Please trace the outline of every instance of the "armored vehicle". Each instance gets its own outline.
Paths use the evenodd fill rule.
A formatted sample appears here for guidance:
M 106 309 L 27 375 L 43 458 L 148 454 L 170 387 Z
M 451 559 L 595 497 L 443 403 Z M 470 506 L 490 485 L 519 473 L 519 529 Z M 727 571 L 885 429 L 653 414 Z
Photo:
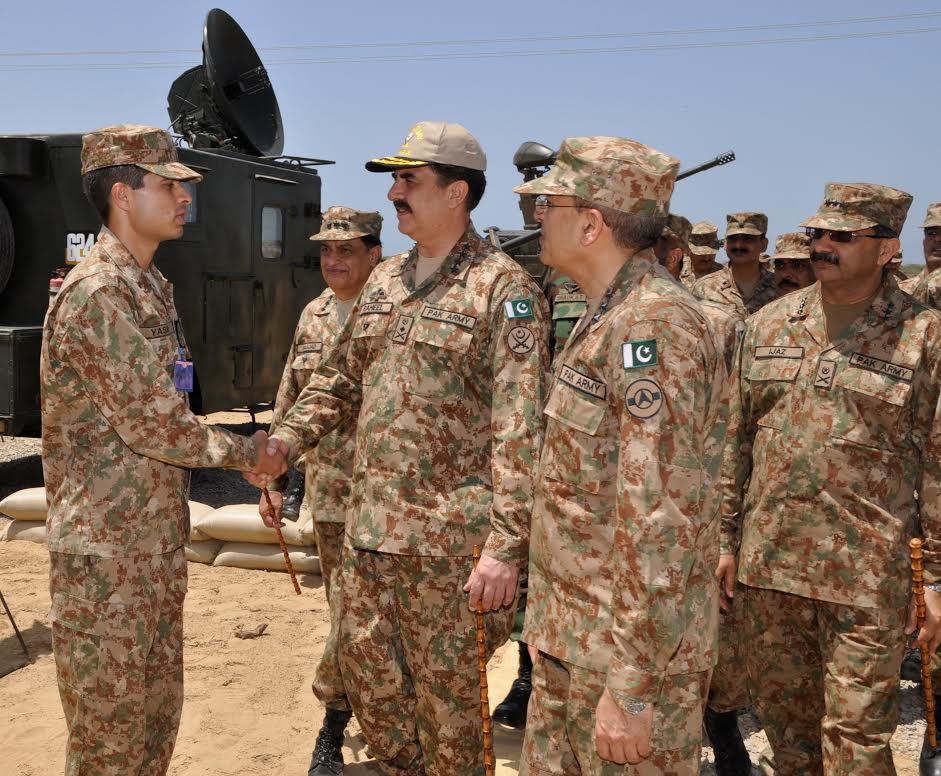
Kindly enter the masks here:
M 330 161 L 283 155 L 283 125 L 274 91 L 256 51 L 236 22 L 225 12 L 214 8 L 207 16 L 203 32 L 203 63 L 183 73 L 173 84 L 168 96 L 169 117 L 181 141 L 180 160 L 205 176 L 192 190 L 193 197 L 182 239 L 161 244 L 155 263 L 174 285 L 176 303 L 195 365 L 196 385 L 190 401 L 197 414 L 241 406 L 254 407 L 274 398 L 299 313 L 307 302 L 325 288 L 319 265 L 319 249 L 307 237 L 319 230 L 321 215 L 321 179 L 315 167 Z M 49 297 L 70 267 L 82 260 L 93 246 L 100 226 L 97 214 L 83 195 L 80 172 L 81 133 L 0 137 L 0 434 L 34 433 L 39 427 L 39 356 L 42 324 Z M 101 124 L 130 118 L 109 116 Z

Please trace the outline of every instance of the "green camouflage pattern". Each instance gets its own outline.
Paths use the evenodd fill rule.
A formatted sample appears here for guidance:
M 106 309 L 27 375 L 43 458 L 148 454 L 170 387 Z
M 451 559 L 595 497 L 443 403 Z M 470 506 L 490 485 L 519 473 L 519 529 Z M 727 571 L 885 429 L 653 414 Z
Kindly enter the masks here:
M 198 182 L 202 180 L 201 174 L 179 162 L 177 149 L 170 135 L 162 129 L 136 124 L 121 124 L 106 127 L 84 135 L 81 157 L 83 175 L 94 170 L 111 166 L 132 165 L 169 179 Z
M 553 362 L 562 352 L 577 323 L 587 309 L 587 298 L 578 285 L 568 277 L 552 271 L 547 279 L 545 293 L 549 306 L 552 323 L 550 334 L 550 346 Z
M 693 288 L 698 280 L 722 269 L 723 265 L 714 260 L 705 272 L 701 275 L 697 275 L 691 259 L 689 255 L 684 257 L 679 280 L 691 293 Z M 691 245 L 691 251 L 693 246 Z
M 169 767 L 183 707 L 183 604 L 187 586 L 187 566 L 182 548 L 169 553 L 110 558 L 54 552 L 50 553 L 50 581 L 52 641 L 59 690 L 68 730 L 64 772 L 66 776 L 127 776 L 131 774 L 164 775 Z
M 908 294 L 913 295 L 916 288 L 925 278 L 928 273 L 927 268 L 921 272 L 911 277 L 907 277 L 898 281 L 898 285 L 901 290 Z M 923 304 L 928 303 L 925 301 L 926 296 L 919 299 Z M 931 306 L 937 306 L 928 304 Z
M 705 220 L 701 220 L 692 225 L 689 238 L 690 248 L 690 252 L 703 255 L 710 254 L 715 254 L 722 248 L 722 242 L 718 236 L 718 229 L 716 225 L 711 222 Z
M 689 243 L 692 226 L 689 220 L 683 216 L 671 212 L 667 217 L 667 223 L 663 230 L 663 236 L 672 238 L 678 241 L 685 254 L 689 252 Z
M 651 729 L 651 754 L 637 765 L 621 765 L 600 759 L 595 746 L 595 710 L 605 688 L 605 674 L 580 667 L 542 654 L 534 667 L 532 680 L 533 686 L 520 766 L 520 776 L 564 775 L 569 776 L 697 776 L 700 772 L 703 703 L 709 682 L 709 672 L 670 675 L 665 679 L 660 701 L 654 708 Z
M 346 525 L 340 522 L 314 522 L 314 528 L 321 574 L 328 603 L 330 618 L 330 630 L 312 682 L 312 690 L 327 710 L 352 711 L 339 662 L 339 649 L 340 607 L 342 603 L 342 557 Z
M 727 214 L 726 219 L 727 224 L 725 234 L 726 238 L 732 235 L 743 234 L 757 236 L 762 236 L 766 235 L 768 226 L 768 219 L 766 213 L 747 211 Z
M 828 344 L 818 284 L 790 293 L 749 318 L 733 374 L 728 435 L 722 475 L 723 505 L 722 551 L 739 553 L 739 580 L 748 585 L 851 606 L 892 609 L 906 606 L 910 584 L 909 541 L 919 521 L 925 538 L 925 583 L 941 581 L 941 492 L 941 414 L 938 410 L 941 376 L 941 316 L 900 291 L 889 273 L 872 304 L 832 345 Z M 914 496 L 916 489 L 922 498 L 920 511 Z
M 936 310 L 941 310 L 941 268 L 930 272 L 926 269 L 910 281 L 911 290 L 904 289 L 920 302 Z
M 355 447 L 355 418 L 346 420 L 321 439 L 317 445 L 304 455 L 305 489 L 301 512 L 304 518 L 311 516 L 316 523 L 345 523 L 347 506 L 350 497 Z M 336 296 L 328 287 L 321 295 L 309 303 L 301 313 L 287 358 L 273 409 L 269 433 L 274 433 L 332 347 L 342 328 L 338 317 Z M 286 475 L 272 485 L 272 489 L 284 490 Z
M 338 240 L 348 240 L 368 236 L 380 239 L 383 219 L 379 212 L 371 211 L 361 211 L 343 206 L 331 206 L 322 215 L 322 221 L 320 231 L 308 239 L 315 241 Z
M 680 161 L 636 141 L 617 137 L 593 136 L 567 138 L 563 140 L 555 163 L 545 175 L 516 187 L 514 191 L 520 194 L 569 195 L 579 197 L 591 203 L 608 207 L 621 212 L 650 216 L 667 216 Z
M 824 200 L 815 215 L 801 222 L 799 226 L 814 227 L 843 231 L 853 231 L 879 226 L 889 229 L 897 235 L 901 233 L 913 197 L 906 192 L 882 185 L 866 183 L 840 183 L 830 182 L 825 185 Z
M 51 552 L 118 557 L 165 554 L 181 547 L 188 532 L 189 467 L 218 467 L 247 470 L 255 465 L 256 454 L 252 440 L 203 423 L 190 411 L 186 395 L 176 390 L 171 377 L 178 346 L 175 327 L 179 320 L 173 301 L 173 287 L 153 265 L 145 272 L 110 230 L 103 228 L 90 255 L 70 271 L 44 322 L 40 370 L 41 378 L 43 471 L 48 498 L 47 543 Z
M 714 485 L 722 448 L 725 369 L 705 319 L 691 296 L 657 262 L 652 250 L 632 256 L 614 279 L 606 312 L 582 320 L 553 368 L 545 443 L 540 457 L 532 531 L 527 612 L 523 641 L 560 660 L 607 675 L 607 687 L 622 708 L 631 700 L 658 701 L 666 676 L 712 670 L 715 660 L 718 601 L 714 572 L 718 557 L 718 492 Z M 644 362 L 626 368 L 634 353 Z
M 474 543 L 493 558 L 519 566 L 525 565 L 535 466 L 541 441 L 544 384 L 549 362 L 547 345 L 548 309 L 538 287 L 521 267 L 478 236 L 471 225 L 443 263 L 418 289 L 413 286 L 417 249 L 385 260 L 374 270 L 333 349 L 275 431 L 295 453 L 313 448 L 321 437 L 348 418 L 357 418 L 356 459 L 348 527 L 350 545 L 360 549 L 411 555 L 471 556 Z M 532 300 L 532 317 L 509 318 L 505 303 L 520 299 Z
M 804 232 L 787 232 L 779 235 L 776 240 L 774 253 L 769 257 L 772 261 L 776 259 L 810 259 L 810 237 Z
M 925 219 L 920 226 L 922 228 L 937 227 L 941 226 L 941 202 L 929 204 L 927 209 Z
M 773 273 L 766 264 L 759 264 L 759 279 L 748 299 L 744 298 L 736 283 L 730 267 L 726 266 L 716 272 L 697 280 L 693 285 L 692 292 L 697 298 L 734 308 L 744 318 L 758 311 L 778 295 Z
M 889 743 L 899 720 L 899 673 L 904 652 L 905 607 L 881 609 L 839 604 L 774 590 L 749 587 L 744 590 L 745 652 L 749 688 L 773 753 L 773 766 L 762 757 L 762 772 L 782 774 L 836 774 L 848 776 L 893 776 L 896 772 Z
M 715 712 L 722 713 L 742 709 L 751 703 L 746 672 L 744 668 L 747 648 L 743 636 L 743 616 L 744 585 L 736 584 L 735 595 L 731 600 L 727 599 L 728 610 L 720 610 L 718 639 L 717 662 L 712 674 L 707 697 L 707 706 Z
M 339 651 L 340 664 L 358 722 L 383 773 L 393 776 L 439 775 L 484 776 L 483 753 L 475 614 L 468 608 L 465 594 L 458 593 L 471 573 L 473 561 L 470 557 L 422 557 L 347 549 L 344 558 Z M 488 659 L 509 636 L 516 610 L 515 603 L 484 615 L 485 653 Z

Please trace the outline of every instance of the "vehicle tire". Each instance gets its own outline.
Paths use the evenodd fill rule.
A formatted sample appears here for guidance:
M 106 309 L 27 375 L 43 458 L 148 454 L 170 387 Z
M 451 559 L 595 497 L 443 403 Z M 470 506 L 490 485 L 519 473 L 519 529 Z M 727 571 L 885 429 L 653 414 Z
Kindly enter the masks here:
M 14 233 L 12 220 L 2 199 L 0 199 L 0 294 L 4 290 L 12 272 L 15 253 Z

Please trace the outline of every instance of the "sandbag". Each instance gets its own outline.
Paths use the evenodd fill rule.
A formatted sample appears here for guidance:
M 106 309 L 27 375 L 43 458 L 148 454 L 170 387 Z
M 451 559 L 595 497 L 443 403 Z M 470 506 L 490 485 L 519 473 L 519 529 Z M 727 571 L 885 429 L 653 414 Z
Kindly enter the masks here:
M 188 561 L 211 565 L 216 557 L 224 542 L 216 539 L 209 539 L 201 541 L 189 541 L 184 545 L 185 556 Z
M 236 542 L 278 545 L 277 535 L 274 529 L 265 526 L 259 514 L 257 505 L 242 504 L 225 506 L 203 516 L 199 522 L 199 531 L 201 535 L 230 542 Z M 311 542 L 303 538 L 296 523 L 286 520 L 281 530 L 286 544 L 296 546 L 310 546 Z
M 277 571 L 286 571 L 285 559 L 278 545 L 274 546 L 243 542 L 226 542 L 221 549 L 213 562 L 213 566 L 220 566 Z M 289 547 L 289 553 L 294 570 L 298 573 L 320 573 L 320 559 L 312 549 L 307 548 Z
M 37 487 L 20 490 L 9 495 L 0 502 L 0 513 L 15 520 L 32 521 L 45 521 L 47 514 L 46 492 L 44 487 Z
M 23 520 L 5 520 L 6 526 L 0 526 L 0 541 L 17 541 L 15 540 L 28 541 L 41 544 L 46 544 L 46 527 L 44 522 L 40 522 Z
M 189 501 L 190 517 L 190 527 L 191 525 L 190 538 L 191 541 L 204 541 L 212 538 L 204 534 L 199 530 L 199 522 L 206 515 L 214 511 L 213 507 L 200 502 Z
M 298 522 L 299 524 L 298 529 L 304 545 L 316 546 L 316 537 L 314 523 L 312 517 L 308 516 L 305 521 L 305 517 L 302 512 Z

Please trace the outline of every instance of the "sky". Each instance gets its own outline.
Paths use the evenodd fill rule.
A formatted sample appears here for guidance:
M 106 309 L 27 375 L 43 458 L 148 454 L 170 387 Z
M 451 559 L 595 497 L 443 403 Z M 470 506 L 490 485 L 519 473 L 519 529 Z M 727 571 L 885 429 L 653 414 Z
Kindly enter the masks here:
M 634 138 L 674 156 L 687 168 L 732 149 L 738 160 L 677 184 L 671 209 L 695 221 L 706 218 L 724 227 L 726 212 L 757 209 L 769 215 L 769 237 L 794 228 L 817 209 L 827 180 L 876 182 L 904 189 L 915 197 L 902 238 L 906 264 L 922 262 L 920 225 L 928 203 L 941 200 L 941 104 L 936 95 L 941 52 L 941 2 L 805 1 L 782 3 L 581 1 L 437 3 L 344 2 L 219 0 L 252 40 L 269 71 L 284 121 L 285 153 L 336 160 L 323 168 L 323 205 L 340 204 L 383 212 L 385 253 L 410 247 L 385 196 L 392 178 L 363 170 L 366 159 L 394 153 L 413 124 L 424 119 L 463 123 L 479 140 L 488 155 L 488 190 L 473 216 L 477 227 L 522 228 L 513 188 L 521 179 L 510 161 L 521 142 L 533 139 L 555 148 L 565 136 L 602 134 Z M 77 132 L 120 121 L 169 126 L 165 97 L 175 76 L 201 61 L 202 24 L 211 4 L 196 2 L 36 2 L 0 4 L 0 134 Z

